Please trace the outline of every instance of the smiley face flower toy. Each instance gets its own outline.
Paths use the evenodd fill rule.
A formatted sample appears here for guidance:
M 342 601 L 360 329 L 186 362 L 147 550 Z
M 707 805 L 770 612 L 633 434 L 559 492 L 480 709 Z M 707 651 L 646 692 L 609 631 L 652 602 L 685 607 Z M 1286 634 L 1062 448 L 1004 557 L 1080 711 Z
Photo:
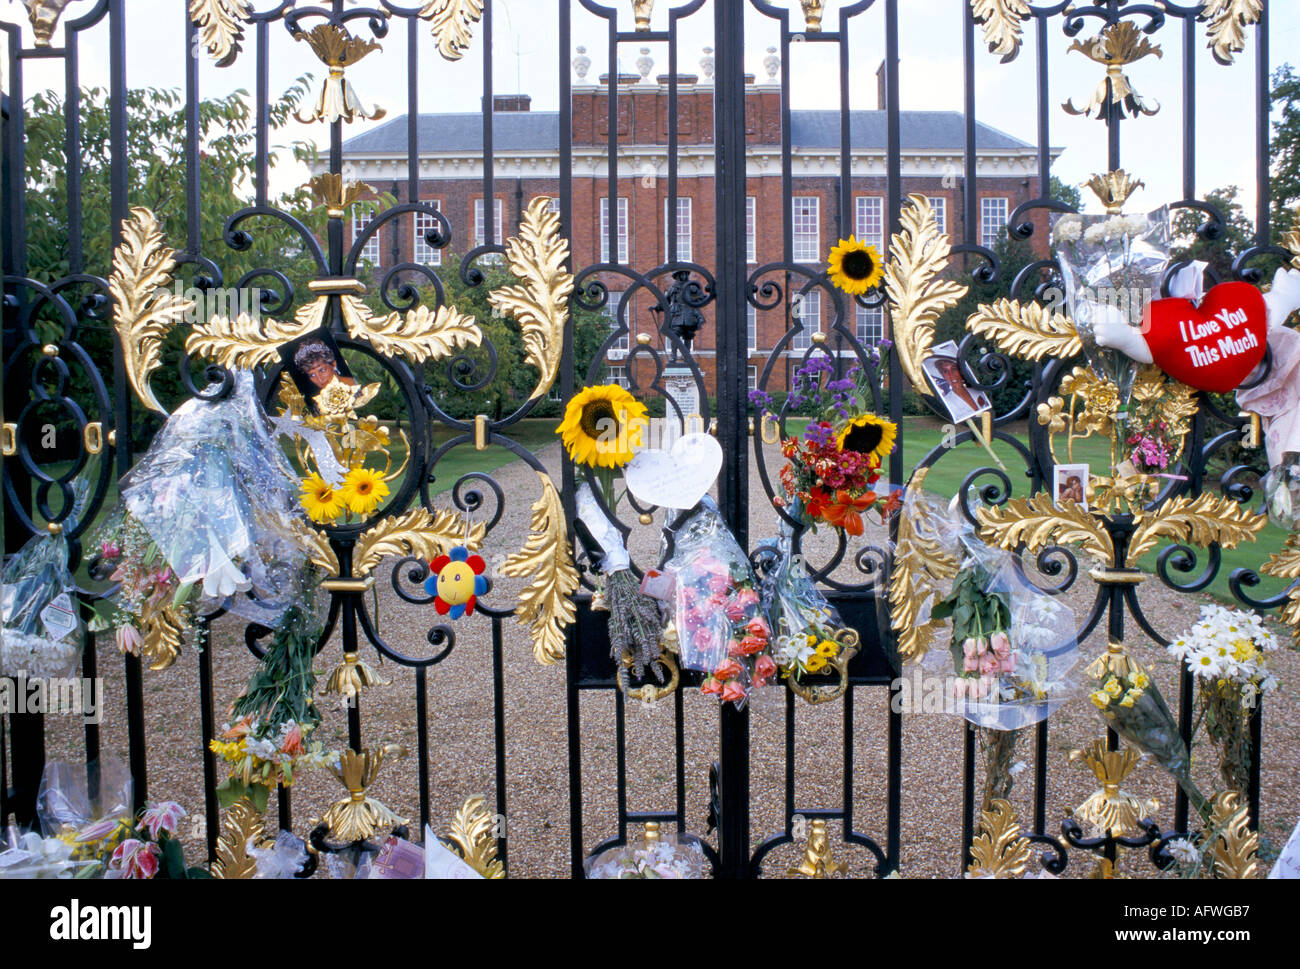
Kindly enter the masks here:
M 473 554 L 464 546 L 456 546 L 446 555 L 439 556 L 430 563 L 430 574 L 425 584 L 425 592 L 435 596 L 434 603 L 436 611 L 453 619 L 473 614 L 477 598 L 488 591 L 488 581 L 482 574 L 485 570 L 485 563 L 481 556 Z

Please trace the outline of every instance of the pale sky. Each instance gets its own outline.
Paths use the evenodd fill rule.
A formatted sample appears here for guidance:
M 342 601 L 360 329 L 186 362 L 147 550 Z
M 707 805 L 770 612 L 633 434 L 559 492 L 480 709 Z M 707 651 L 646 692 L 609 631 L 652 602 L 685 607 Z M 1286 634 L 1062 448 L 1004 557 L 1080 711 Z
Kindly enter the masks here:
M 1202 32 L 1197 54 L 1198 195 L 1233 182 L 1241 187 L 1248 210 L 1253 214 L 1255 34 L 1230 68 L 1217 64 L 1206 49 Z M 1123 164 L 1148 184 L 1133 202 L 1150 209 L 1181 197 L 1182 63 L 1180 23 L 1172 18 L 1153 39 L 1165 49 L 1162 59 L 1149 57 L 1129 67 L 1128 76 L 1139 93 L 1162 103 L 1158 115 L 1123 123 Z M 900 92 L 903 109 L 962 110 L 962 0 L 900 0 Z M 556 110 L 558 99 L 557 13 L 561 0 L 496 0 L 494 59 L 497 94 L 528 92 L 536 110 Z M 1065 149 L 1054 172 L 1075 184 L 1106 168 L 1105 126 L 1099 121 L 1068 116 L 1058 105 L 1068 98 L 1085 104 L 1104 72 L 1078 52 L 1069 55 L 1059 16 L 1049 29 L 1052 144 Z M 185 0 L 131 0 L 127 9 L 128 85 L 183 88 Z M 1032 25 L 1018 59 L 1004 66 L 981 45 L 977 56 L 977 119 L 1031 143 L 1035 138 L 1035 38 Z M 438 55 L 427 23 L 420 22 L 421 110 L 478 111 L 482 89 L 483 26 L 477 27 L 471 51 L 460 62 L 448 63 Z M 363 103 L 386 107 L 389 120 L 406 112 L 406 27 L 398 24 L 383 41 L 384 47 L 347 72 Z M 884 53 L 884 3 L 879 3 L 852 21 L 850 95 L 853 108 L 876 107 L 876 70 Z M 794 53 L 792 102 L 795 108 L 838 108 L 838 55 L 834 44 L 806 44 Z M 313 72 L 317 91 L 325 72 L 305 44 L 294 42 L 280 23 L 272 26 L 271 94 L 281 93 L 298 74 Z M 248 42 L 233 67 L 217 69 L 204 54 L 201 71 L 202 94 L 211 97 L 253 87 L 253 55 Z M 1272 0 L 1271 59 L 1274 67 L 1300 48 L 1300 2 Z M 712 46 L 712 5 L 680 23 L 680 70 L 697 74 L 704 47 Z M 593 61 L 589 81 L 607 69 L 604 23 L 573 2 L 574 44 L 585 44 Z M 764 79 L 763 58 L 778 39 L 776 23 L 751 7 L 747 19 L 747 70 Z M 107 85 L 106 22 L 82 36 L 81 78 L 84 85 Z M 25 64 L 26 95 L 50 87 L 63 92 L 62 62 L 27 60 Z M 274 177 L 276 190 L 306 180 L 308 173 L 284 156 Z M 325 127 L 293 124 L 276 142 L 305 139 L 325 145 Z M 652 75 L 667 72 L 667 44 L 651 45 Z M 621 45 L 621 70 L 632 73 L 641 43 Z M 685 0 L 658 0 L 654 28 L 666 27 L 669 8 Z M 631 0 L 611 0 L 627 27 L 631 29 Z M 0 13 L 5 20 L 26 22 L 19 4 L 10 3 Z M 76 0 L 63 15 L 66 22 L 88 9 L 90 0 Z M 839 1 L 827 0 L 826 26 L 837 26 Z M 347 126 L 345 138 L 374 126 L 374 122 Z M 276 0 L 253 0 L 257 9 L 270 9 Z M 792 24 L 803 24 L 796 0 Z

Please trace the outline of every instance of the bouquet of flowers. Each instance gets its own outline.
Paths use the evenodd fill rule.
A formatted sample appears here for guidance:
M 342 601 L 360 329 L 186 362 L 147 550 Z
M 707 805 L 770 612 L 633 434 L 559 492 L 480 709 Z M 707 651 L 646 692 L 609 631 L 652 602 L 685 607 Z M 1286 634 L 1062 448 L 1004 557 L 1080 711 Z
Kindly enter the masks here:
M 589 879 L 616 879 L 627 880 L 650 879 L 700 879 L 704 877 L 705 859 L 700 843 L 692 838 L 681 838 L 671 835 L 660 835 L 656 832 L 653 837 L 648 836 L 646 842 L 641 846 L 625 845 L 609 849 L 588 860 L 585 873 Z
M 68 569 L 69 546 L 61 535 L 41 535 L 30 540 L 6 563 L 3 573 L 2 611 L 3 629 L 0 633 L 0 675 L 13 678 L 24 672 L 30 677 L 47 679 L 68 676 L 77 667 L 82 651 L 82 622 L 76 597 L 76 585 Z
M 1158 421 L 1147 429 L 1129 435 L 1125 441 L 1129 459 L 1139 473 L 1151 475 L 1165 472 L 1173 459 L 1174 449 L 1169 440 L 1169 425 L 1164 421 Z
M 769 540 L 763 544 L 773 549 L 777 557 L 777 565 L 763 580 L 761 593 L 764 611 L 772 631 L 772 659 L 783 677 L 798 684 L 806 677 L 824 673 L 828 669 L 843 668 L 858 650 L 858 636 L 855 630 L 843 626 L 840 616 L 809 576 L 802 556 L 791 554 L 791 537 L 788 524 L 780 540 Z M 821 700 L 840 695 L 837 690 L 826 693 L 808 694 Z
M 139 814 L 132 813 L 132 783 L 125 767 L 118 761 L 106 760 L 91 766 L 97 775 L 98 801 L 91 800 L 86 771 L 75 771 L 65 762 L 50 762 L 45 766 L 37 799 L 37 813 L 46 836 L 39 845 L 29 836 L 24 843 L 47 863 L 66 862 L 68 867 L 53 873 L 58 877 L 125 879 L 151 879 L 157 877 L 176 879 L 209 877 L 206 868 L 187 868 L 179 836 L 180 822 L 188 813 L 175 802 L 149 802 Z M 66 853 L 52 843 L 56 839 L 67 847 Z
M 1146 671 L 1128 655 L 1121 644 L 1111 643 L 1106 652 L 1086 668 L 1092 687 L 1090 699 L 1107 725 L 1131 744 L 1150 755 L 1163 768 L 1173 776 L 1203 820 L 1209 823 L 1212 809 L 1210 802 L 1198 789 L 1190 777 L 1190 756 L 1179 732 L 1176 721 L 1158 688 Z
M 1117 386 L 1122 412 L 1129 402 L 1138 363 L 1121 349 L 1134 338 L 1150 300 L 1159 296 L 1162 278 L 1170 256 L 1170 231 L 1167 207 L 1149 214 L 1063 215 L 1054 222 L 1051 238 L 1053 250 L 1062 271 L 1068 312 L 1079 334 L 1085 354 L 1095 371 Z M 1124 328 L 1134 329 L 1134 334 L 1127 334 Z
M 771 632 L 768 622 L 761 614 L 761 603 L 750 562 L 724 524 L 715 504 L 706 496 L 699 511 L 689 518 L 676 534 L 675 552 L 664 568 L 674 576 L 675 621 L 682 667 L 707 673 L 702 691 L 742 707 L 751 689 L 767 684 L 776 673 L 776 665 L 767 653 Z
M 1261 695 L 1276 690 L 1278 683 L 1269 670 L 1269 656 L 1278 649 L 1278 642 L 1255 613 L 1215 606 L 1202 607 L 1200 620 L 1186 633 L 1168 646 L 1169 653 L 1189 667 L 1197 685 L 1198 724 L 1203 723 L 1208 735 L 1219 751 L 1221 774 L 1228 790 L 1245 793 L 1249 785 L 1251 746 L 1249 724 L 1252 713 Z
M 298 503 L 293 472 L 270 432 L 271 425 L 256 396 L 251 372 L 239 371 L 232 394 L 218 401 L 190 400 L 176 410 L 143 457 L 121 483 L 122 512 L 100 534 L 100 572 L 111 572 L 123 585 L 112 621 L 118 628 L 129 625 L 135 630 L 118 634 L 119 646 L 149 648 L 165 640 L 168 653 L 177 653 L 194 615 L 225 609 L 270 628 L 301 597 L 306 561 L 306 523 Z
M 815 355 L 796 371 L 794 387 L 786 406 L 792 410 L 806 409 L 813 416 L 801 436 L 789 438 L 781 446 L 786 462 L 779 475 L 786 495 L 776 503 L 790 507 L 791 514 L 814 529 L 823 523 L 855 537 L 864 534 L 863 516 L 874 507 L 883 521 L 898 505 L 898 494 L 881 494 L 877 487 L 883 460 L 893 452 L 897 436 L 897 425 L 871 412 L 872 392 L 861 367 L 853 365 L 844 376 L 834 380 L 835 366 L 825 355 Z M 774 417 L 771 398 L 763 391 L 753 391 L 749 398 L 762 416 Z
M 297 771 L 338 765 L 339 752 L 325 750 L 320 742 L 310 740 L 322 717 L 312 698 L 317 677 L 312 668 L 320 631 L 312 616 L 295 607 L 290 609 L 278 627 L 258 670 L 252 676 L 245 691 L 230 708 L 235 722 L 226 725 L 221 739 L 211 741 L 211 749 L 230 766 L 230 775 L 218 789 L 219 800 L 226 808 L 247 796 L 258 810 L 265 812 L 270 792 L 278 783 L 290 787 Z

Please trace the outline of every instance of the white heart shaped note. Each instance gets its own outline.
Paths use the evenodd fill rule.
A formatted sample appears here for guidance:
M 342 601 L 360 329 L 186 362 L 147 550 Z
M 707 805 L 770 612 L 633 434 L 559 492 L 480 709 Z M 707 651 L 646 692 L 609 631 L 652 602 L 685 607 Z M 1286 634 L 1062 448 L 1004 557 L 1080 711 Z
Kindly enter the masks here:
M 698 433 L 679 437 L 669 450 L 651 450 L 639 452 L 626 467 L 624 472 L 627 489 L 643 504 L 679 510 L 693 508 L 707 493 L 721 471 L 723 456 L 721 446 L 711 435 Z

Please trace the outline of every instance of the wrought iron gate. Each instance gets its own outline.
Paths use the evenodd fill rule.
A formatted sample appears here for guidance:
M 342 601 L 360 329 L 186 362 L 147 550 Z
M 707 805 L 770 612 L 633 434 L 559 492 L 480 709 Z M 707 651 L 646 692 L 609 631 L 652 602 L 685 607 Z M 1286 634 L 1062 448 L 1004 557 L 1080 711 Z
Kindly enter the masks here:
M 850 235 L 874 211 L 856 200 L 879 181 L 881 237 L 900 247 L 908 192 L 934 183 L 903 169 L 907 151 L 939 147 L 911 142 L 899 73 L 901 0 L 780 5 L 766 0 L 613 1 L 553 0 L 532 15 L 556 22 L 555 142 L 535 186 L 507 127 L 493 52 L 504 45 L 506 5 L 496 0 L 437 0 L 427 4 L 176 0 L 187 46 L 180 159 L 186 174 L 175 270 L 201 291 L 263 284 L 261 312 L 282 319 L 319 300 L 343 350 L 373 362 L 393 388 L 409 432 L 410 473 L 382 511 L 390 517 L 436 508 L 429 488 L 455 449 L 505 447 L 540 475 L 531 541 L 499 577 L 549 575 L 522 610 L 540 659 L 564 658 L 570 873 L 579 878 L 592 851 L 635 838 L 629 827 L 653 821 L 702 834 L 701 776 L 708 770 L 708 855 L 721 877 L 757 875 L 771 850 L 804 837 L 795 820 L 840 822 L 843 843 L 864 848 L 884 876 L 900 862 L 903 717 L 895 707 L 898 637 L 880 607 L 890 573 L 889 549 L 839 541 L 823 551 L 816 573 L 863 640 L 841 701 L 842 801 L 810 806 L 795 789 L 797 698 L 787 693 L 781 715 L 785 782 L 778 830 L 758 832 L 752 818 L 751 752 L 751 712 L 721 707 L 713 769 L 688 757 L 686 731 L 714 730 L 712 712 L 686 699 L 690 673 L 672 696 L 672 804 L 641 812 L 629 808 L 626 682 L 621 685 L 602 615 L 590 610 L 595 558 L 578 546 L 576 614 L 569 625 L 559 506 L 572 523 L 580 474 L 566 460 L 555 475 L 514 433 L 555 387 L 566 401 L 618 359 L 633 388 L 666 400 L 665 367 L 683 368 L 726 455 L 717 502 L 743 548 L 757 547 L 750 521 L 777 496 L 765 423 L 750 409 L 750 390 L 787 390 L 792 368 L 818 354 L 875 369 L 876 320 L 889 316 L 893 342 L 879 408 L 899 423 L 927 317 L 878 292 L 854 302 L 830 285 L 822 268 L 827 238 Z M 147 236 L 132 208 L 128 32 L 138 26 L 126 0 L 26 1 L 35 34 L 10 13 L 4 76 L 5 548 L 10 553 L 43 529 L 64 533 L 79 564 L 81 540 L 138 454 L 132 439 L 150 372 L 119 335 L 109 356 L 86 335 L 122 318 L 121 299 L 86 247 L 80 160 L 90 148 L 108 153 L 112 249 Z M 1259 262 L 1293 255 L 1269 242 L 1268 11 L 1249 4 L 950 2 L 937 26 L 962 36 L 963 106 L 947 147 L 958 161 L 944 211 L 961 214 L 951 274 L 966 284 L 994 281 L 1004 269 L 976 214 L 989 211 L 1009 236 L 1040 247 L 1011 286 L 1024 304 L 1048 298 L 1046 213 L 1072 210 L 1046 186 L 1053 159 L 1049 50 L 1058 36 L 1165 38 L 1182 51 L 1182 199 L 1174 205 L 1205 212 L 1204 239 L 1220 232 L 1224 215 L 1197 195 L 1195 60 L 1207 38 L 1224 63 L 1249 43 L 1255 55 L 1256 242 L 1232 264 L 1239 279 L 1260 281 Z M 574 309 L 607 310 L 613 325 L 586 373 L 577 371 L 572 328 L 553 329 L 561 309 L 525 324 L 542 380 L 507 413 L 463 418 L 430 390 L 409 314 L 445 305 L 444 268 L 410 254 L 389 262 L 384 246 L 432 253 L 473 237 L 458 276 L 473 291 L 499 262 L 528 271 L 505 239 L 547 211 L 523 205 L 524 195 L 550 193 L 571 253 Z M 366 597 L 383 551 L 372 523 L 331 529 L 317 561 L 331 569 L 326 645 L 337 632 L 343 655 L 370 651 L 413 671 L 420 828 L 437 816 L 430 795 L 437 666 L 469 638 L 490 641 L 494 812 L 510 817 L 506 655 L 517 606 L 487 595 L 474 632 L 431 629 L 426 653 L 381 638 Z M 278 51 L 307 39 L 330 76 L 312 119 L 329 132 L 317 179 L 323 231 L 276 207 L 271 191 L 272 63 Z M 27 69 L 52 59 L 65 66 L 66 272 L 45 282 L 29 273 Z M 220 246 L 202 237 L 201 57 L 248 76 L 254 94 L 253 199 L 226 216 Z M 1034 142 L 1018 144 L 1037 186 L 1014 205 L 986 208 L 975 72 L 1014 56 L 1035 58 Z M 444 60 L 481 59 L 481 138 L 462 206 L 436 204 L 423 172 L 450 148 L 450 128 L 422 129 L 420 111 L 439 97 L 427 80 L 430 36 Z M 814 216 L 822 244 L 810 259 L 795 199 L 809 172 L 796 140 L 790 80 L 805 53 L 838 66 L 837 108 L 818 143 L 829 217 Z M 1025 387 L 994 415 L 990 430 L 1023 457 L 1028 493 L 1041 491 L 1052 472 L 1048 430 L 1033 419 L 1069 370 L 1040 353 Z M 1157 643 L 1168 640 L 1144 618 L 1122 549 L 1135 525 L 1122 515 L 1098 520 L 1120 553 L 1102 572 L 1081 639 L 1106 621 L 1110 640 L 1123 641 L 1130 620 Z M 407 69 L 405 123 L 390 122 L 386 161 L 370 163 L 346 136 L 354 114 L 366 118 L 365 78 L 386 58 L 397 64 L 404 43 Z M 10 713 L 4 720 L 2 814 L 29 823 L 45 756 L 42 717 Z M 1202 493 L 1209 459 L 1251 430 L 1251 417 L 1225 413 L 1203 394 L 1191 426 L 1185 479 L 1162 492 L 1159 504 Z M 583 696 L 613 695 L 616 818 L 585 813 L 584 761 L 601 738 L 583 734 Z M 868 832 L 855 825 L 855 720 L 862 708 L 885 715 L 884 819 Z M 1113 858 L 1120 840 L 1087 841 L 1075 826 L 1058 838 L 1047 815 L 1048 724 L 1037 726 L 1031 835 L 1051 872 L 1065 870 L 1068 843 Z M 277 222 L 316 266 L 311 288 L 297 287 L 273 260 L 230 280 L 222 265 Z M 89 145 L 82 124 L 81 41 L 94 31 L 108 49 L 107 145 Z M 1108 171 L 1119 171 L 1130 106 L 1116 94 L 1128 53 L 1092 57 L 1108 70 L 1093 104 Z M 198 664 L 208 853 L 217 846 L 216 688 L 210 650 L 186 659 Z M 883 47 L 875 125 L 880 159 L 869 179 L 858 166 L 859 112 L 868 101 L 850 68 L 865 58 L 864 23 Z M 140 804 L 149 796 L 146 676 L 137 657 L 124 658 L 130 765 Z M 454 484 L 453 503 L 512 551 L 519 536 L 493 535 L 511 498 L 491 473 L 469 472 Z M 178 363 L 185 388 L 194 396 L 229 393 L 234 363 L 258 363 L 262 396 L 271 404 L 282 366 L 272 355 L 232 352 L 213 361 L 200 388 L 188 361 Z M 986 330 L 961 341 L 969 385 L 990 394 L 1012 387 L 1010 356 Z M 1172 588 L 1200 592 L 1219 574 L 1218 545 L 1200 575 L 1185 536 L 1159 557 L 1158 576 Z M 393 327 L 345 316 L 361 268 L 376 250 L 385 261 L 372 278 Z M 349 228 L 347 181 L 391 175 L 392 205 Z M 482 368 L 459 351 L 439 365 L 466 395 L 503 378 L 493 349 Z M 993 468 L 974 468 L 961 485 L 963 508 L 977 495 L 996 509 L 1012 498 L 1012 477 Z M 1053 544 L 1027 557 L 1064 592 L 1080 577 L 1076 553 Z M 963 758 L 963 844 L 970 849 L 976 811 L 974 732 L 965 731 Z M 392 571 L 393 592 L 408 603 L 428 603 L 412 577 L 419 544 Z M 652 219 L 620 225 L 622 192 L 650 194 Z M 1287 603 L 1286 593 L 1253 601 L 1254 572 L 1233 577 L 1236 597 L 1263 610 Z M 1253 500 L 1246 466 L 1230 468 L 1220 490 L 1243 505 Z M 655 535 L 665 519 L 634 505 L 623 534 Z M 92 633 L 83 658 L 87 678 L 118 656 Z M 757 36 L 774 37 L 761 83 L 748 76 Z M 42 456 L 34 442 L 50 419 L 59 426 L 58 461 Z M 362 702 L 347 709 L 347 745 L 364 749 Z M 710 47 L 704 82 L 682 69 L 689 48 Z M 357 46 L 346 53 L 308 39 L 324 27 Z M 285 790 L 277 800 L 281 826 L 304 827 Z M 889 479 L 904 484 L 912 474 L 900 447 L 890 460 Z M 519 197 L 512 234 L 494 203 L 502 195 Z M 1191 732 L 1191 678 L 1182 675 L 1181 729 Z M 89 476 L 90 498 L 75 520 L 72 482 Z M 684 253 L 680 211 L 693 232 L 713 242 Z M 667 75 L 653 82 L 648 48 L 666 53 Z M 99 727 L 85 727 L 86 760 L 100 756 Z M 1188 830 L 1187 798 L 1177 793 L 1174 830 Z M 926 469 L 953 455 L 941 446 L 914 463 Z M 774 149 L 764 169 L 749 156 L 757 143 Z M 245 638 L 255 655 L 269 630 L 252 627 Z M 773 330 L 767 345 L 752 331 L 751 315 Z M 1249 805 L 1259 819 L 1259 755 Z M 639 77 L 620 68 L 644 46 Z M 585 81 L 594 58 L 606 65 L 599 84 Z M 1158 844 L 1159 827 L 1123 845 Z M 756 246 L 756 222 L 780 225 Z M 603 37 L 588 58 L 576 37 Z

